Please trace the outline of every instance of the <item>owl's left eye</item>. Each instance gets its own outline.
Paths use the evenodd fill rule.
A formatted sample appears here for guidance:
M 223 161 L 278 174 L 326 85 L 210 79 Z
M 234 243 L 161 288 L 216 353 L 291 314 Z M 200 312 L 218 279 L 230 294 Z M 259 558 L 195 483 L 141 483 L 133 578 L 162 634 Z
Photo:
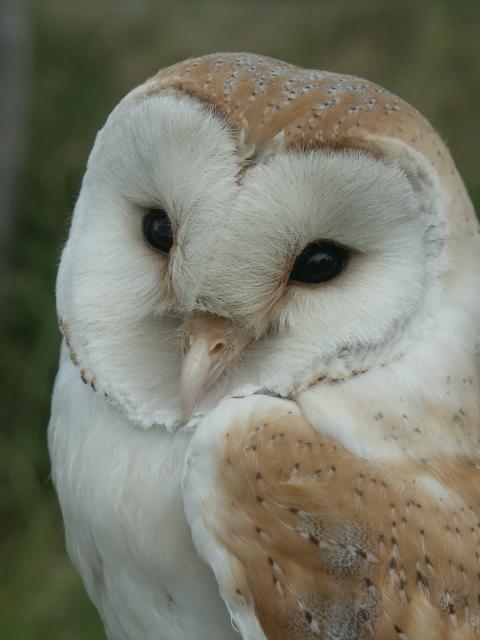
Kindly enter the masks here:
M 143 217 L 143 234 L 148 244 L 154 249 L 165 254 L 169 253 L 173 244 L 173 233 L 169 217 L 167 213 L 160 209 L 152 209 Z
M 290 281 L 307 284 L 317 284 L 324 283 L 338 276 L 344 269 L 348 261 L 349 253 L 345 247 L 326 241 L 317 241 L 308 245 L 296 259 L 290 274 Z

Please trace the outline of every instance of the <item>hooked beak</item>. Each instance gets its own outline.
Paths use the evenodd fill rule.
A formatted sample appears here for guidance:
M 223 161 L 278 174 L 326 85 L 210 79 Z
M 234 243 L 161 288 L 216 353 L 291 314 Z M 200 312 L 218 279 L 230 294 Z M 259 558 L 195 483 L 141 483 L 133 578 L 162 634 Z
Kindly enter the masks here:
M 185 421 L 190 417 L 202 395 L 218 380 L 228 364 L 238 356 L 249 341 L 245 335 L 235 330 L 232 323 L 228 319 L 206 314 L 198 314 L 188 322 L 184 337 L 184 352 L 181 375 L 180 388 L 182 417 Z

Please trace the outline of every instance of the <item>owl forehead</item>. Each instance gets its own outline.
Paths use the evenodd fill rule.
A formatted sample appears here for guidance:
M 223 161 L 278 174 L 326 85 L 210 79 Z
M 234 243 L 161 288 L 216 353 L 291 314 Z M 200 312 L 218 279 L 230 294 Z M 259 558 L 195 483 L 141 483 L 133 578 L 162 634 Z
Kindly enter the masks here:
M 279 133 L 283 132 L 285 147 L 290 148 L 309 148 L 323 146 L 342 148 L 365 148 L 368 136 L 382 135 L 398 139 L 421 152 L 441 172 L 443 163 L 448 162 L 448 156 L 437 134 L 419 112 L 397 96 L 376 84 L 360 78 L 318 70 L 304 69 L 275 59 L 247 53 L 220 53 L 187 60 L 160 71 L 147 85 L 147 92 L 154 93 L 163 89 L 175 89 L 210 105 L 238 133 L 243 132 L 246 142 L 260 149 Z

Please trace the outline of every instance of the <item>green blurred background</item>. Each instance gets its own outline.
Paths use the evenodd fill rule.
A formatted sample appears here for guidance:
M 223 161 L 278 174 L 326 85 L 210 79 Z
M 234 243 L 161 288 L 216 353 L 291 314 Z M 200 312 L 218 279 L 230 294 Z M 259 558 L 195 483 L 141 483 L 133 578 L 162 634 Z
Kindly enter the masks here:
M 367 77 L 404 97 L 430 118 L 450 147 L 478 210 L 480 202 L 479 145 L 480 83 L 480 1 L 303 0 L 278 1 L 186 0 L 175 2 L 135 0 L 1 0 L 0 67 L 7 64 L 4 51 L 6 26 L 13 49 L 14 86 L 0 73 L 0 103 L 17 94 L 10 108 L 11 123 L 3 122 L 0 149 L 12 189 L 1 214 L 0 303 L 0 428 L 0 638 L 89 640 L 103 637 L 101 626 L 64 551 L 62 523 L 50 481 L 45 437 L 59 342 L 54 305 L 55 272 L 93 137 L 114 105 L 131 88 L 162 67 L 187 57 L 217 50 L 249 50 L 278 57 L 303 66 L 328 69 Z

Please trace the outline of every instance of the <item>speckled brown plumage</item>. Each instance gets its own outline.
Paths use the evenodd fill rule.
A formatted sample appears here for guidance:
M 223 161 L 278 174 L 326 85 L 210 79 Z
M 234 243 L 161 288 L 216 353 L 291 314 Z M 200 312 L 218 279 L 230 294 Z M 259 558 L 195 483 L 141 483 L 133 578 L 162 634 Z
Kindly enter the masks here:
M 258 411 L 248 424 L 232 423 L 224 436 L 224 450 L 215 477 L 223 497 L 216 511 L 228 514 L 214 533 L 232 556 L 233 577 L 231 598 L 254 608 L 268 639 L 367 638 L 423 640 L 429 638 L 474 638 L 480 630 L 480 497 L 477 491 L 480 459 L 441 457 L 422 462 L 375 463 L 359 458 L 331 439 L 316 432 L 302 417 L 280 412 L 264 414 Z

